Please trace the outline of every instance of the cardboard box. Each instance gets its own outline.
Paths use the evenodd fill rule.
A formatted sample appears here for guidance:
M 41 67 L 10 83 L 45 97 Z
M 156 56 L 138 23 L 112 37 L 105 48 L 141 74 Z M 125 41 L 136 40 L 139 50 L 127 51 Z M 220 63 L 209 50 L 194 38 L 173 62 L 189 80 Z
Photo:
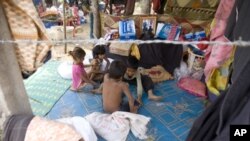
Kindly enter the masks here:
M 131 40 L 136 39 L 136 35 L 135 24 L 134 20 L 125 20 L 123 21 L 119 21 L 119 32 L 120 40 Z
M 110 53 L 111 53 L 123 56 L 129 56 L 130 51 L 131 49 L 132 43 L 111 43 L 111 46 L 110 44 L 109 49 Z

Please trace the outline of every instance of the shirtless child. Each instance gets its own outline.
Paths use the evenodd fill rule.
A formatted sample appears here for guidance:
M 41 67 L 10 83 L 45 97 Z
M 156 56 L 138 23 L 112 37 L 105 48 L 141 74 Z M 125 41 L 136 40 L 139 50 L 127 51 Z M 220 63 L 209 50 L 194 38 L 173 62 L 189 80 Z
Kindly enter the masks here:
M 111 64 L 107 74 L 105 74 L 104 79 L 104 81 L 102 85 L 103 107 L 104 111 L 110 113 L 117 111 L 125 111 L 129 112 L 136 113 L 138 109 L 138 103 L 133 97 L 130 92 L 128 84 L 122 81 L 122 79 L 126 71 L 126 67 L 124 63 L 120 61 L 113 61 Z M 123 99 L 123 94 L 125 94 L 128 99 L 128 102 L 124 102 Z

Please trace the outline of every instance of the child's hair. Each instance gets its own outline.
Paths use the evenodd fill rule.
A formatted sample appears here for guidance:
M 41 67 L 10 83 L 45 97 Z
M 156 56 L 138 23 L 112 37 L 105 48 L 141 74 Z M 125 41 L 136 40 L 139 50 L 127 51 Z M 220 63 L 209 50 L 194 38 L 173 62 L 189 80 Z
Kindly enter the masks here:
M 118 80 L 119 79 L 124 76 L 124 75 L 126 71 L 126 66 L 122 61 L 114 60 L 111 64 L 109 69 L 108 72 L 110 78 Z
M 83 49 L 79 47 L 75 47 L 73 51 L 69 51 L 69 56 L 70 54 L 73 58 L 75 62 L 76 61 L 80 59 L 85 57 L 86 53 Z
M 93 58 L 98 58 L 98 55 L 102 55 L 106 53 L 105 46 L 106 45 L 97 45 L 93 48 L 92 52 L 93 54 Z
M 132 56 L 129 56 L 126 63 L 127 67 L 128 68 L 137 69 L 139 66 L 139 62 L 136 57 Z

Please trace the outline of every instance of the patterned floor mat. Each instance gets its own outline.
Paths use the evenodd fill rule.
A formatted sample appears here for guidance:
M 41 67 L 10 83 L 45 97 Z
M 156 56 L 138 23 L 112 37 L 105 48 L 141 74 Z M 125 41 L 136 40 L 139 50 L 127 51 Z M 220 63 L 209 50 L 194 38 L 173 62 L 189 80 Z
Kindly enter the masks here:
M 184 141 L 187 136 L 190 129 L 194 121 L 201 113 L 204 109 L 204 105 L 202 100 L 179 89 L 176 85 L 176 81 L 168 81 L 155 85 L 155 91 L 156 95 L 162 95 L 164 98 L 164 100 L 160 102 L 151 101 L 147 99 L 147 95 L 143 94 L 143 100 L 144 104 L 139 110 L 139 114 L 151 117 L 152 119 L 148 127 L 148 135 L 150 136 L 150 140 L 161 141 Z M 84 116 L 93 112 L 98 111 L 102 111 L 102 100 L 101 95 L 96 95 L 85 93 L 76 93 L 68 90 L 65 94 L 56 104 L 46 117 L 50 119 L 54 119 L 66 117 L 77 116 Z M 138 141 L 131 133 L 128 136 L 127 141 Z M 131 87 L 131 91 L 135 94 L 135 87 Z
M 51 109 L 54 105 L 67 90 L 69 87 L 72 81 L 64 79 L 58 74 L 57 69 L 60 63 L 61 62 L 57 61 L 50 60 L 40 68 L 31 76 L 28 79 L 24 80 L 25 87 L 27 92 L 32 109 L 33 113 L 36 115 L 43 116 L 47 114 Z

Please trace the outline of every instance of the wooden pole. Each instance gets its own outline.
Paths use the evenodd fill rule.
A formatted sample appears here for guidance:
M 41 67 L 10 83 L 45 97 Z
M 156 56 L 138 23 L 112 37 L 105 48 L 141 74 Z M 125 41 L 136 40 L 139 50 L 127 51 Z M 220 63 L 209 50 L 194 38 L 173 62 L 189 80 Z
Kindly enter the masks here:
M 65 8 L 66 0 L 64 0 L 63 5 L 63 20 L 64 34 L 64 40 L 68 39 L 67 38 L 67 36 L 66 31 L 67 33 L 66 28 L 67 23 L 66 14 L 66 9 Z M 67 43 L 64 43 L 64 53 L 67 54 Z
M 101 23 L 99 9 L 99 4 L 98 0 L 92 0 L 92 5 L 91 9 L 93 13 L 94 17 L 94 36 L 99 39 L 101 36 Z
M 151 0 L 140 0 L 141 9 L 141 13 L 144 14 L 149 15 L 151 11 Z
M 127 16 L 133 15 L 134 11 L 135 5 L 136 0 L 127 0 L 127 1 L 125 9 L 124 15 Z
M 20 69 L 17 61 L 15 51 L 14 44 L 6 43 L 0 43 L 0 130 L 6 117 L 7 116 L 15 114 L 32 114 L 32 111 L 29 102 L 28 97 L 26 94 L 25 88 L 23 82 Z M 11 34 L 6 17 L 4 12 L 2 2 L 3 4 L 3 0 L 0 0 L 0 33 L 0 39 L 3 40 L 13 40 L 11 36 Z

